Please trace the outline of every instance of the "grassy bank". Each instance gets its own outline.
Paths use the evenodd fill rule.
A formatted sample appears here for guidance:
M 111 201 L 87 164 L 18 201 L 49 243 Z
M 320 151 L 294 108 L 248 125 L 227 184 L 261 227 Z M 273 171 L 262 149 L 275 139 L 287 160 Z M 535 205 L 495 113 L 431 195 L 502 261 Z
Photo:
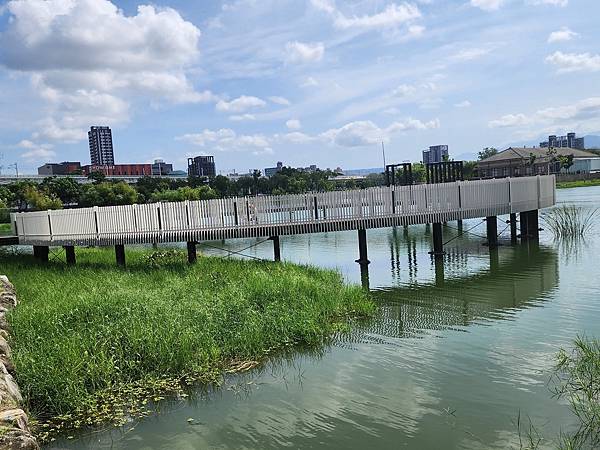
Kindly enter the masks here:
M 559 189 L 568 188 L 583 187 L 596 186 L 600 186 L 600 179 L 592 179 L 590 180 L 581 180 L 573 181 L 557 182 L 555 186 Z
M 188 266 L 184 253 L 128 251 L 128 269 L 120 269 L 115 266 L 113 250 L 81 250 L 77 252 L 78 266 L 68 268 L 59 260 L 42 266 L 28 256 L 12 256 L 0 254 L 0 268 L 14 282 L 21 303 L 7 317 L 12 328 L 11 343 L 18 381 L 30 410 L 41 420 L 62 415 L 68 425 L 93 424 L 124 414 L 121 408 L 137 396 L 156 395 L 162 389 L 170 389 L 180 381 L 215 381 L 225 371 L 250 367 L 270 352 L 293 344 L 319 344 L 334 331 L 347 326 L 349 318 L 369 315 L 374 307 L 367 293 L 357 286 L 346 286 L 340 275 L 332 271 L 279 263 L 231 260 L 211 257 L 200 258 L 197 264 Z

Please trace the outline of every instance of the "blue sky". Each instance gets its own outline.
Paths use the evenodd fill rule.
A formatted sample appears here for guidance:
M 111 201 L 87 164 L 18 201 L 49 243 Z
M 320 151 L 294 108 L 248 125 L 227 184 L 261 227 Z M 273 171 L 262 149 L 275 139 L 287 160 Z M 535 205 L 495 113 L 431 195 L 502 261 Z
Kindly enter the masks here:
M 483 147 L 533 141 L 547 135 L 573 130 L 580 134 L 600 132 L 600 3 L 596 0 L 413 0 L 392 2 L 381 0 L 236 0 L 225 2 L 161 1 L 149 4 L 132 1 L 84 0 L 17 0 L 0 3 L 0 152 L 5 166 L 17 161 L 23 172 L 34 173 L 37 166 L 49 161 L 76 160 L 89 163 L 86 130 L 92 125 L 111 125 L 117 163 L 148 162 L 159 156 L 183 169 L 187 156 L 214 153 L 218 171 L 262 169 L 282 160 L 286 165 L 355 168 L 381 165 L 381 141 L 385 142 L 388 161 L 420 160 L 422 149 L 435 144 L 449 144 L 451 156 L 477 152 Z

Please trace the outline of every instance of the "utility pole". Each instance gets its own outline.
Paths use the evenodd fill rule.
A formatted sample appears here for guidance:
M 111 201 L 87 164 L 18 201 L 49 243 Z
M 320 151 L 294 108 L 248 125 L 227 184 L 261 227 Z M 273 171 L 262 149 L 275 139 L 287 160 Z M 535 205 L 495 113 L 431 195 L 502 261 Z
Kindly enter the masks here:
M 385 172 L 386 167 L 386 163 L 385 152 L 384 143 L 382 140 L 381 144 L 382 146 L 383 162 L 383 168 Z

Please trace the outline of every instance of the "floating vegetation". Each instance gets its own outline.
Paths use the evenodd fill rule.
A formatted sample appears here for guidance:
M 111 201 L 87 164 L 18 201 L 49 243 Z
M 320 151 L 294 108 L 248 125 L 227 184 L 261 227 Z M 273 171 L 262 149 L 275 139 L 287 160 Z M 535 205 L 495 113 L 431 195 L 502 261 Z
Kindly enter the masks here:
M 551 230 L 555 237 L 563 239 L 575 238 L 579 238 L 583 237 L 593 229 L 594 225 L 594 221 L 599 211 L 598 209 L 592 209 L 571 205 L 565 205 L 556 207 L 551 209 L 542 216 L 545 222 L 547 227 Z

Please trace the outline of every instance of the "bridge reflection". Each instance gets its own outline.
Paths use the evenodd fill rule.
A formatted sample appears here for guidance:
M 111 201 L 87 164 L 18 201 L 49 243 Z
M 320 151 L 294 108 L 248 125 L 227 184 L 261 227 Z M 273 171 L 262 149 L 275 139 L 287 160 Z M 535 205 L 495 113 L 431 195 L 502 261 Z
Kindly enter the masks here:
M 514 318 L 518 310 L 542 305 L 546 297 L 558 284 L 559 279 L 558 260 L 555 250 L 532 243 L 502 249 L 502 259 L 497 249 L 489 252 L 489 265 L 484 269 L 468 277 L 444 277 L 444 269 L 452 269 L 453 264 L 464 265 L 467 258 L 454 254 L 445 261 L 431 261 L 435 266 L 435 279 L 428 283 L 408 283 L 401 287 L 378 288 L 372 291 L 379 308 L 376 317 L 365 324 L 354 328 L 352 333 L 340 340 L 355 342 L 372 342 L 384 337 L 398 338 L 415 336 L 435 330 L 467 327 L 475 323 L 483 324 L 487 321 Z M 363 283 L 368 280 L 368 270 L 365 266 L 362 270 Z

